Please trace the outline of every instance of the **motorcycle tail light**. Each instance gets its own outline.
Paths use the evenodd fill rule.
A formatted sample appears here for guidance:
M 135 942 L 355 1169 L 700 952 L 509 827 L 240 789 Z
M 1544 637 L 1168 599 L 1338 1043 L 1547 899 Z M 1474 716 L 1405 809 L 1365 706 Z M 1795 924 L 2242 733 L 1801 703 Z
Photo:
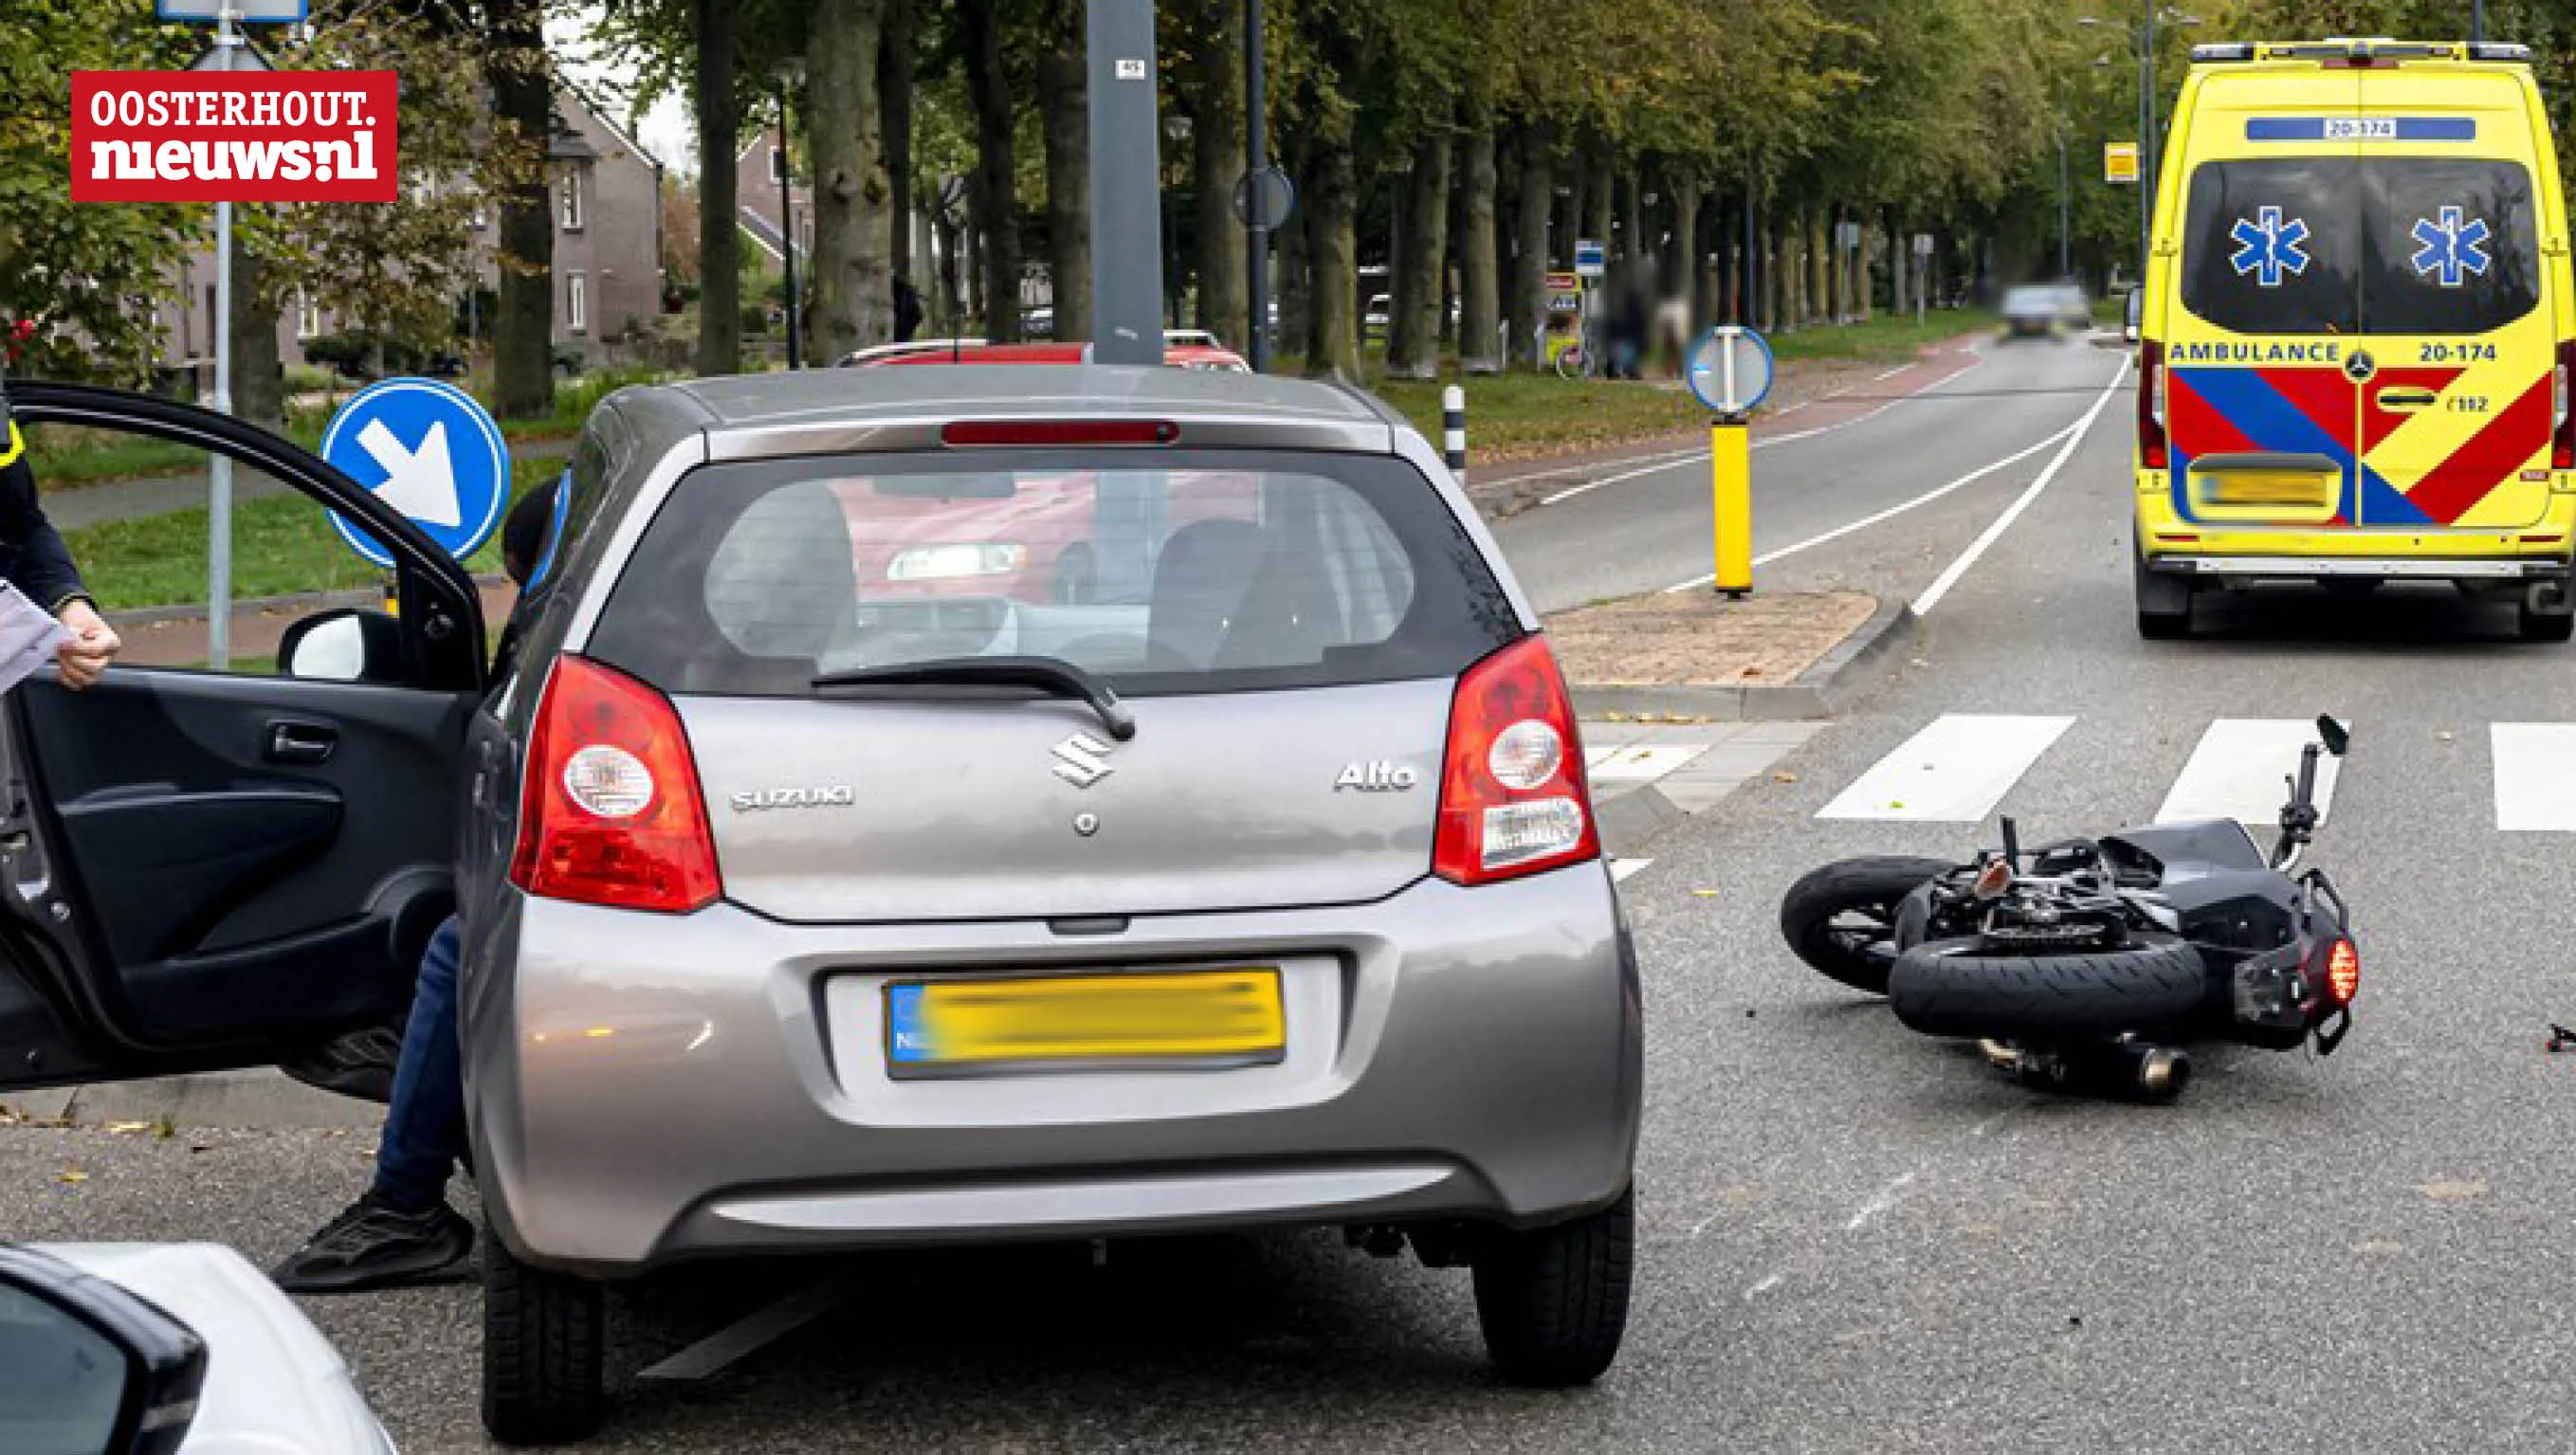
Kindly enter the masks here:
M 2331 999 L 2336 1005 L 2349 1005 L 2357 993 L 2361 967 L 2357 948 L 2349 938 L 2339 937 L 2330 944 L 2326 959 L 2326 986 Z

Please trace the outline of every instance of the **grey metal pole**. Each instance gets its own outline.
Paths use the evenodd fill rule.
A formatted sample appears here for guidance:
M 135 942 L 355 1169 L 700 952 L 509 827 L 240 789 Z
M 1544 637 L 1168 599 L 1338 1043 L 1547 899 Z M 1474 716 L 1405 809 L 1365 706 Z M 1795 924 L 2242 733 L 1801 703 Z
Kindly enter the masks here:
M 801 368 L 800 310 L 795 267 L 796 238 L 793 225 L 792 202 L 792 163 L 790 145 L 788 95 L 784 78 L 775 83 L 780 132 L 779 167 L 781 244 L 787 332 L 787 368 L 792 371 Z
M 2152 11 L 2154 0 L 2149 0 L 2145 37 L 2139 47 L 2138 149 L 2140 172 L 2138 187 L 2139 213 L 2139 249 L 2138 270 L 2133 286 L 2143 286 L 2150 264 L 2152 213 L 2157 182 L 2152 160 L 2154 153 L 2152 134 Z
M 2061 279 L 2071 277 L 2071 252 L 2070 191 L 2066 143 L 2063 122 L 2061 117 L 2057 139 L 2059 168 L 2060 236 L 2060 267 Z
M 1259 192 L 1257 177 L 1266 167 L 1266 57 L 1265 22 L 1266 0 L 1245 0 L 1247 171 L 1247 192 Z M 1255 372 L 1267 372 L 1270 354 L 1268 255 L 1271 230 L 1255 196 L 1247 227 L 1248 328 L 1251 366 Z
M 1099 363 L 1160 365 L 1164 350 L 1161 320 L 1163 269 L 1156 83 L 1155 17 L 1152 0 L 1087 0 L 1090 147 L 1093 181 L 1092 231 L 1095 332 L 1090 356 Z M 993 306 L 1009 306 L 1012 300 L 995 300 Z
M 220 451 L 209 454 L 209 535 L 207 596 L 208 646 L 208 669 L 225 672 L 230 663 L 232 586 L 232 460 Z M 232 262 L 233 208 L 229 201 L 217 203 L 217 299 L 214 326 L 216 353 L 213 406 L 216 412 L 229 415 L 233 409 L 231 372 Z M 239 16 L 233 4 L 227 2 L 219 8 L 217 38 L 221 70 L 233 71 L 241 38 L 235 24 Z
M 2473 21 L 2472 38 L 2473 42 L 2484 42 L 2484 0 L 2473 0 Z

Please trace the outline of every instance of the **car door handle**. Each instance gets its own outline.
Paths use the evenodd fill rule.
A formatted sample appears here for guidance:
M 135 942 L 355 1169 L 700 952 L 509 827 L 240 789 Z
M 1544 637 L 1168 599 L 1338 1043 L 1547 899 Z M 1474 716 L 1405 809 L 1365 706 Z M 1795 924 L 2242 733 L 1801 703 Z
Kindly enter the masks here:
M 267 727 L 264 755 L 268 761 L 283 764 L 312 765 L 326 762 L 334 754 L 339 736 L 336 729 L 326 725 L 288 721 L 272 721 Z

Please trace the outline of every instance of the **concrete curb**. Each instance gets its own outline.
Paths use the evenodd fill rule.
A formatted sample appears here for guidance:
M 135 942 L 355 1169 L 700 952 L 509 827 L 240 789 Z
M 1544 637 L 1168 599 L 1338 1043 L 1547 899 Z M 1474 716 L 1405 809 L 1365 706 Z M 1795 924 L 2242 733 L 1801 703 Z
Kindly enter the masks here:
M 1917 632 L 1918 620 L 1907 603 L 1883 603 L 1869 619 L 1792 682 L 1783 684 L 1725 685 L 1574 685 L 1571 689 L 1580 717 L 1659 715 L 1714 721 L 1781 721 L 1831 718 L 1857 695 L 1885 655 Z

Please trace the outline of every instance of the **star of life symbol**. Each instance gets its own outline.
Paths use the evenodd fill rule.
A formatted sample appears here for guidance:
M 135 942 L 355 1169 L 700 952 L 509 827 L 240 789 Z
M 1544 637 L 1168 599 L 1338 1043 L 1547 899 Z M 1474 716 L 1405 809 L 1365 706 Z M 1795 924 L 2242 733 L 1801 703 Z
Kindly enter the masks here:
M 2466 219 L 2462 207 L 2446 206 L 2439 209 L 2439 219 L 2418 218 L 2410 234 L 2419 245 L 2410 262 L 2419 277 L 2433 280 L 2442 288 L 2462 287 L 2466 275 L 2485 276 L 2492 260 L 2485 246 L 2492 234 L 2484 219 Z
M 2304 246 L 2311 233 L 2303 219 L 2293 218 L 2284 223 L 2279 206 L 2262 206 L 2254 220 L 2237 219 L 2229 235 L 2239 246 L 2230 261 L 2236 275 L 2254 274 L 2259 287 L 2276 288 L 2282 285 L 2284 274 L 2303 275 L 2311 260 Z

